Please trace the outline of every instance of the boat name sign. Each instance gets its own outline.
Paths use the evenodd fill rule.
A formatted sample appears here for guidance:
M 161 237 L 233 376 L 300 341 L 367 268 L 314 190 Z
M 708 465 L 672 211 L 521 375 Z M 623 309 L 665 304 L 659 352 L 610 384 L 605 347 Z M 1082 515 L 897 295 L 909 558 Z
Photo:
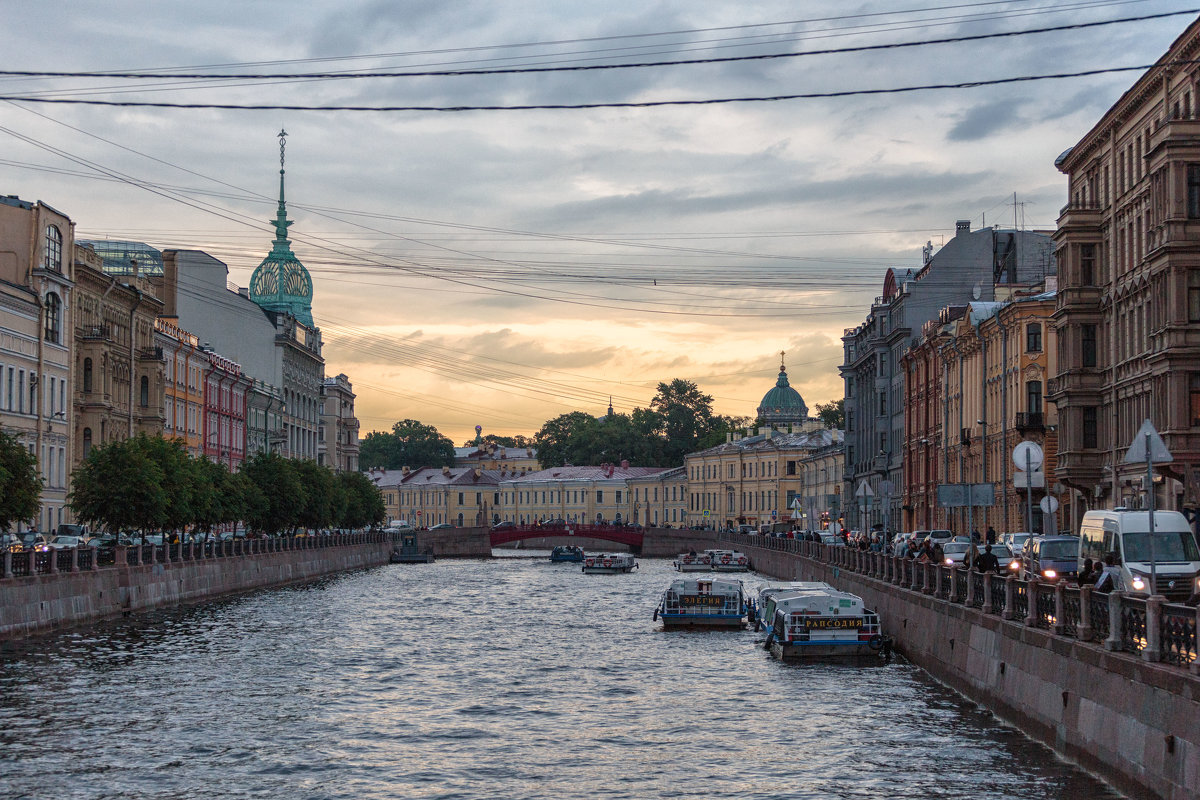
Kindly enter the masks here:
M 818 618 L 805 620 L 805 627 L 812 629 L 842 629 L 861 628 L 863 624 L 863 618 L 859 617 L 831 617 L 827 618 Z
M 715 595 L 685 595 L 680 597 L 680 604 L 686 606 L 722 606 L 724 603 L 724 597 Z

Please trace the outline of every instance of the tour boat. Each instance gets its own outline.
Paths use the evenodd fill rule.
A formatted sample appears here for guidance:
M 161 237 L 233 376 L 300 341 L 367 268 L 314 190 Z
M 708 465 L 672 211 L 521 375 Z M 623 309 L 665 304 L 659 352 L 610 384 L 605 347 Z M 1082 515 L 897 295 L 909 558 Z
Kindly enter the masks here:
M 741 628 L 748 613 L 745 591 L 741 580 L 717 577 L 697 577 L 675 579 L 664 592 L 654 615 L 655 620 L 661 617 L 665 629 L 684 627 L 729 628 Z
M 878 615 L 866 609 L 860 597 L 823 584 L 818 584 L 812 587 L 783 591 L 767 598 L 764 610 L 773 621 L 765 644 L 774 655 L 782 660 L 875 655 L 885 644 Z
M 722 572 L 744 572 L 750 570 L 749 559 L 742 553 L 731 550 L 705 550 L 705 554 L 710 556 L 712 570 Z
M 588 574 L 603 574 L 628 573 L 639 566 L 631 553 L 602 553 L 586 555 L 583 561 L 582 572 Z
M 685 554 L 680 554 L 673 563 L 676 570 L 680 572 L 702 571 L 707 572 L 711 570 L 711 557 L 707 554 L 698 554 L 693 551 Z
M 774 611 L 774 605 L 771 601 L 773 597 L 783 594 L 796 591 L 808 591 L 828 588 L 828 584 L 821 582 L 795 581 L 793 582 L 769 582 L 759 589 L 756 602 L 752 606 L 754 613 L 751 617 L 750 621 L 755 630 L 768 629 L 772 626 Z
M 583 562 L 585 557 L 583 549 L 577 546 L 561 545 L 553 548 L 550 557 L 550 562 Z

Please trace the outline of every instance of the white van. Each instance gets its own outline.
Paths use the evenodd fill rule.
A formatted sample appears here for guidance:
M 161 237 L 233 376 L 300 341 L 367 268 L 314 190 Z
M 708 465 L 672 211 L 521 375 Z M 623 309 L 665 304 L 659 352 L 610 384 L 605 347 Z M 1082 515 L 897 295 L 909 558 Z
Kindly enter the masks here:
M 1086 557 L 1102 565 L 1106 555 L 1114 553 L 1120 574 L 1119 589 L 1132 594 L 1149 595 L 1151 569 L 1150 564 L 1149 511 L 1087 511 L 1081 524 L 1078 561 L 1081 568 Z M 1182 602 L 1200 590 L 1200 551 L 1190 525 L 1182 513 L 1174 511 L 1156 511 L 1154 517 L 1154 556 L 1157 579 L 1157 593 L 1174 602 Z

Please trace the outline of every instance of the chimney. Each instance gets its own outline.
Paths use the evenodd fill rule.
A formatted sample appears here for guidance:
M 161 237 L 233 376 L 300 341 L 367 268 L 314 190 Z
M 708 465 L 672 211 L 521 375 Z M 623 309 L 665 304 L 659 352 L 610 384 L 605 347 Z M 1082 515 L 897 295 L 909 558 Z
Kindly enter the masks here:
M 442 469 L 442 473 L 445 477 L 450 475 L 450 468 L 447 466 L 443 466 Z
M 730 430 L 726 434 L 726 443 L 731 443 L 733 440 L 733 434 Z
M 408 466 L 402 466 L 402 473 L 405 477 L 409 475 L 411 470 Z
M 970 234 L 970 220 L 957 220 L 956 223 L 955 235 L 956 237 L 963 234 Z
M 629 461 L 624 459 L 623 459 L 620 464 L 621 468 L 624 469 L 628 469 L 629 467 Z
M 477 481 L 482 475 L 482 470 L 478 468 L 477 467 L 474 471 L 474 477 Z

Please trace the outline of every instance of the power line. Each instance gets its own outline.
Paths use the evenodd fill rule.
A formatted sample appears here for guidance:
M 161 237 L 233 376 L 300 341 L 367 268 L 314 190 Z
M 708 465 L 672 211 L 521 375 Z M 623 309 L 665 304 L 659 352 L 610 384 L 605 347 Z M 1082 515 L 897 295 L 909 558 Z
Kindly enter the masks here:
M 16 77 L 63 78 L 161 79 L 166 76 L 176 80 L 332 80 L 376 78 L 448 77 L 592 71 L 728 63 L 868 52 L 970 42 L 1092 28 L 1159 19 L 1200 12 L 1200 7 L 1140 16 L 1030 29 L 905 42 L 900 42 L 806 51 L 663 61 L 543 67 L 513 67 L 467 70 L 357 72 L 281 73 L 180 73 L 124 72 L 0 70 L 0 76 Z M 274 106 L 265 108 L 290 110 L 316 110 L 309 108 Z M 1075 75 L 1028 77 L 1024 80 L 1075 76 Z M 226 106 L 200 105 L 201 108 L 230 108 Z M 347 107 L 330 110 L 362 110 Z M 179 107 L 173 104 L 162 106 L 151 104 L 155 107 Z M 934 88 L 956 88 L 952 85 Z M 380 110 L 413 110 L 396 108 Z
M 925 91 L 964 89 L 1047 80 L 1056 80 L 1135 71 L 1143 71 L 1158 66 L 1176 66 L 1199 63 L 1196 59 L 1162 63 L 1103 68 L 1084 71 L 1008 77 L 1004 78 L 874 89 L 861 89 L 765 96 L 752 96 L 682 100 L 564 104 L 479 105 L 440 106 L 381 106 L 205 103 L 173 103 L 142 101 L 113 101 L 70 98 L 45 98 L 16 95 L 0 95 L 0 101 L 27 102 L 49 104 L 203 110 L 380 112 L 459 112 L 482 111 L 579 110 L 611 108 L 645 108 L 675 106 L 700 106 L 755 102 L 768 102 L 898 94 Z

